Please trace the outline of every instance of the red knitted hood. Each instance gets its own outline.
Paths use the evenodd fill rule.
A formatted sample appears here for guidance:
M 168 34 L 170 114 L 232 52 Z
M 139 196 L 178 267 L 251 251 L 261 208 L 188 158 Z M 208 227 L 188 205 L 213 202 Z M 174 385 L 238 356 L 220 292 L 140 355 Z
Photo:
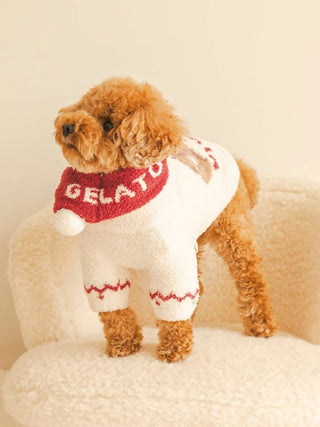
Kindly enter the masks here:
M 147 168 L 138 169 L 130 168 L 115 171 L 109 174 L 81 173 L 70 167 L 66 168 L 62 175 L 60 184 L 56 190 L 55 195 L 54 212 L 63 208 L 68 209 L 77 214 L 90 224 L 117 217 L 130 212 L 144 205 L 157 196 L 163 188 L 167 181 L 169 175 L 167 161 L 164 160 Z

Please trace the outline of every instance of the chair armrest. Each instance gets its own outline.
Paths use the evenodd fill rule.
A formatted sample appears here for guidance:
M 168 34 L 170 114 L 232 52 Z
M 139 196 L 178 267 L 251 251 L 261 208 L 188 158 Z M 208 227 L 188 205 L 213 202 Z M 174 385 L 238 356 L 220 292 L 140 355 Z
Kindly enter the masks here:
M 80 269 L 80 259 L 77 241 L 75 238 L 62 236 L 54 229 L 52 221 L 52 207 L 47 207 L 23 222 L 13 235 L 10 242 L 9 275 L 9 280 L 15 302 L 15 306 L 25 346 L 29 348 L 41 343 L 69 337 L 75 337 L 98 330 L 99 323 L 96 315 L 87 309 L 87 302 L 82 287 L 82 279 Z
M 270 285 L 275 314 L 280 328 L 311 342 L 320 344 L 320 219 L 320 184 L 307 182 L 291 179 L 277 179 L 264 180 L 259 202 L 254 211 L 254 219 L 258 233 L 258 243 L 262 251 L 267 280 Z

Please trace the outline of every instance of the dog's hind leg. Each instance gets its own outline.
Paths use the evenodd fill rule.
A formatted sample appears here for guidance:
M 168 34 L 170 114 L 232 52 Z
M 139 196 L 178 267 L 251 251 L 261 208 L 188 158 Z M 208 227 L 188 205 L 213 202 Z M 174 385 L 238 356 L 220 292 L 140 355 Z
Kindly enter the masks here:
M 200 238 L 199 241 L 203 244 L 208 243 L 214 247 L 219 255 L 225 260 L 234 279 L 238 290 L 238 300 L 240 313 L 247 335 L 270 337 L 276 330 L 276 326 L 274 320 L 270 301 L 268 295 L 266 284 L 263 274 L 262 261 L 254 242 L 254 232 L 250 215 L 250 201 L 246 187 L 243 178 L 241 178 L 237 192 L 229 204 L 223 212 Z

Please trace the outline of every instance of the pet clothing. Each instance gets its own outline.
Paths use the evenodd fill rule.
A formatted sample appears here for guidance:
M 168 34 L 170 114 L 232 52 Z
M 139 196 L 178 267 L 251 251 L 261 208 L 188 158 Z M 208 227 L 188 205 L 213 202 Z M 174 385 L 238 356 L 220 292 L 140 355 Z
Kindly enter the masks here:
M 190 138 L 186 138 L 177 154 L 147 168 L 137 169 L 132 168 L 122 169 L 106 174 L 82 173 L 70 167 L 63 172 L 60 184 L 56 191 L 54 207 L 56 228 L 67 235 L 77 221 L 81 225 L 79 239 L 84 285 L 91 308 L 98 312 L 114 311 L 128 307 L 129 290 L 131 285 L 130 269 L 143 270 L 149 272 L 149 296 L 157 318 L 169 321 L 186 320 L 191 317 L 199 298 L 199 286 L 197 274 L 196 240 L 202 234 L 227 206 L 237 190 L 240 174 L 236 161 L 226 149 L 212 142 Z

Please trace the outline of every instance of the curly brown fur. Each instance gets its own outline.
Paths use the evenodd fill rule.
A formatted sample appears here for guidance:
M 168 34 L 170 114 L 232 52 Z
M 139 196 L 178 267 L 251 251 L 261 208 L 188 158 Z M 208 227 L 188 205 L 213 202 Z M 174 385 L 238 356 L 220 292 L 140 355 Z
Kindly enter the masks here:
M 83 172 L 90 173 L 111 172 L 120 168 L 133 167 L 138 168 L 145 167 L 162 160 L 177 151 L 181 144 L 183 136 L 186 132 L 179 118 L 173 113 L 173 109 L 163 97 L 159 91 L 146 83 L 139 84 L 130 79 L 112 78 L 93 88 L 86 93 L 77 104 L 61 109 L 55 121 L 55 135 L 56 141 L 62 148 L 63 153 L 70 165 Z M 66 137 L 63 134 L 62 128 L 63 124 L 71 124 L 75 126 L 74 132 Z M 103 126 L 106 122 L 110 122 L 111 129 L 105 131 Z
M 158 358 L 163 361 L 170 362 L 176 362 L 184 359 L 191 353 L 193 345 L 193 331 L 191 321 L 190 319 L 185 321 L 170 321 L 158 320 L 159 333 L 158 334 L 160 343 L 157 348 Z
M 100 320 L 103 324 L 105 336 L 107 342 L 106 347 L 106 353 L 111 357 L 121 357 L 136 353 L 141 348 L 141 344 L 143 337 L 141 329 L 137 321 L 136 315 L 130 307 L 125 309 L 109 312 L 105 312 L 99 313 Z
M 244 324 L 245 330 L 248 335 L 267 337 L 271 337 L 276 330 L 276 325 L 273 319 L 273 315 L 266 284 L 263 276 L 262 261 L 254 242 L 254 232 L 250 216 L 250 207 L 251 201 L 243 178 L 241 178 L 237 192 L 227 207 L 217 219 L 199 239 L 201 245 L 208 243 L 215 248 L 218 254 L 224 259 L 228 266 L 232 276 L 234 277 L 238 291 L 239 312 Z

